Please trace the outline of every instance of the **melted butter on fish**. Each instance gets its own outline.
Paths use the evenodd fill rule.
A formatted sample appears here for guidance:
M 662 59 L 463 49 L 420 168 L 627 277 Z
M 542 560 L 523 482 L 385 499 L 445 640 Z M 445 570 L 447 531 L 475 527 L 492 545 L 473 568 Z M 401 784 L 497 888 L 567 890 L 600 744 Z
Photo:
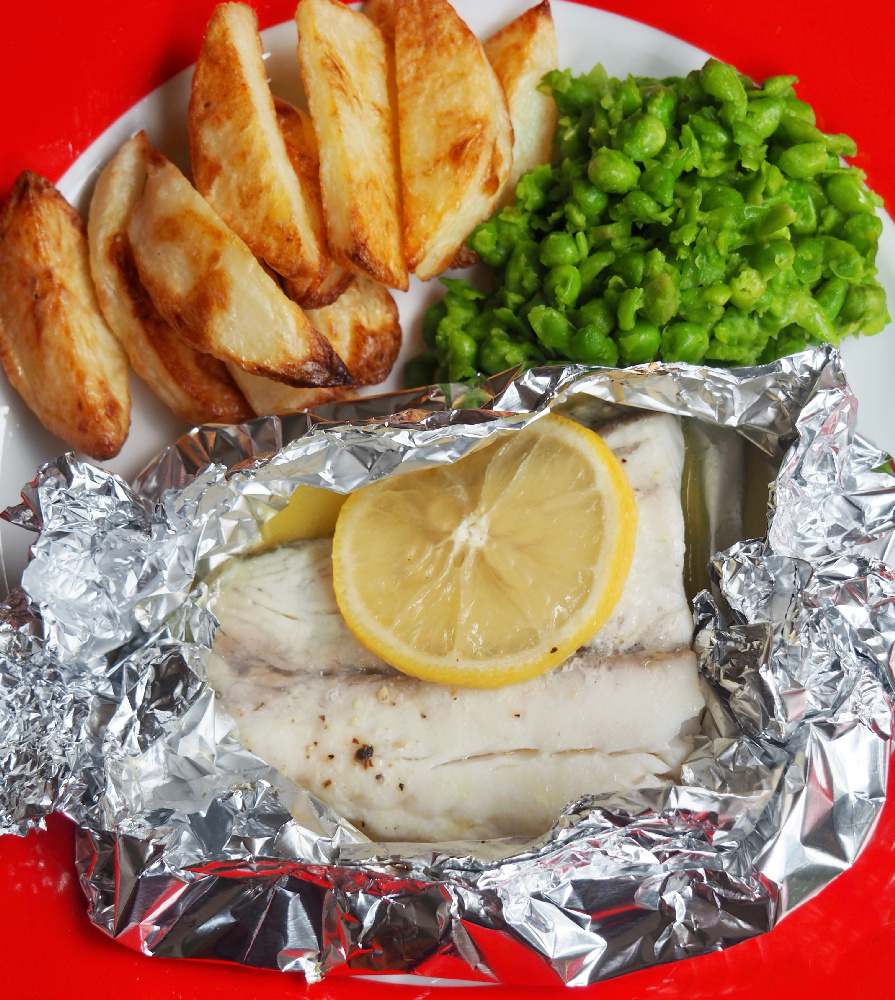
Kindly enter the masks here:
M 583 795 L 653 785 L 677 774 L 703 704 L 691 642 L 692 624 L 682 582 L 684 535 L 679 491 L 685 445 L 677 419 L 662 415 L 640 415 L 615 421 L 599 431 L 624 465 L 637 499 L 639 515 L 634 557 L 621 599 L 603 628 L 560 667 L 529 682 L 493 690 L 451 688 L 417 680 L 394 670 L 356 641 L 339 613 L 332 588 L 331 539 L 307 541 L 231 561 L 216 581 L 214 611 L 221 624 L 209 662 L 209 676 L 247 747 L 335 808 L 376 840 L 441 841 L 544 833 L 563 807 Z

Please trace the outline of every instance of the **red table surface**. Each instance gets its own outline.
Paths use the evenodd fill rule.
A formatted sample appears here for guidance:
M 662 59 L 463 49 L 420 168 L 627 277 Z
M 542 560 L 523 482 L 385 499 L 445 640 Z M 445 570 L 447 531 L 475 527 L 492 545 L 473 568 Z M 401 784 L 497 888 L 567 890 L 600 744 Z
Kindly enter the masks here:
M 112 121 L 142 96 L 193 61 L 214 0 L 82 0 L 81 4 L 64 0 L 8 1 L 0 18 L 0 92 L 3 96 L 3 127 L 0 131 L 0 197 L 4 196 L 18 172 L 26 166 L 55 180 Z M 304 996 L 319 1000 L 358 997 L 387 1000 L 465 995 L 461 990 L 334 980 L 308 988 L 301 977 L 218 965 L 144 958 L 111 941 L 90 925 L 73 870 L 73 829 L 65 819 L 53 817 L 47 831 L 20 838 L 0 836 L 0 958 L 4 959 L 0 995 L 27 999 L 54 993 L 69 1000 L 130 997 L 134 1000 L 176 1000 L 194 997 L 248 1000 Z M 850 134 L 859 144 L 857 163 L 889 204 L 895 203 L 895 132 L 889 108 L 895 58 L 889 0 L 847 5 L 837 0 L 785 0 L 747 7 L 704 0 L 680 0 L 675 5 L 655 0 L 604 0 L 599 6 L 669 32 L 730 62 L 757 79 L 783 72 L 799 76 L 798 95 L 812 103 L 825 130 Z M 895 996 L 895 801 L 889 801 L 873 839 L 857 863 L 814 900 L 800 908 L 771 933 L 720 953 L 631 975 L 570 994 L 596 1000 L 700 998 L 808 997 Z M 292 0 L 256 2 L 262 28 L 290 18 L 295 10 Z M 569 996 L 562 988 L 488 987 L 489 998 Z

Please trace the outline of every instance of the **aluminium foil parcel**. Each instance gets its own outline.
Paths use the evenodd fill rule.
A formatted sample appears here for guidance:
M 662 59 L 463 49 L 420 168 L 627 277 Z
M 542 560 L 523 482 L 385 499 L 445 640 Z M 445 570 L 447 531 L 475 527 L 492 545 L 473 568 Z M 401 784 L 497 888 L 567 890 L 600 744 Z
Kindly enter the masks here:
M 452 385 L 334 404 L 307 414 L 194 430 L 160 455 L 134 485 L 69 455 L 43 467 L 5 518 L 37 533 L 21 586 L 4 605 L 0 625 L 0 831 L 22 834 L 56 810 L 78 823 L 77 866 L 94 924 L 145 955 L 219 960 L 302 973 L 312 982 L 334 971 L 512 982 L 513 955 L 540 962 L 548 978 L 574 986 L 726 947 L 766 931 L 851 864 L 872 832 L 884 802 L 891 735 L 895 623 L 895 487 L 888 457 L 855 433 L 857 405 L 834 349 L 824 347 L 757 368 L 728 371 L 659 363 L 623 370 L 557 366 L 494 379 L 480 391 Z M 377 843 L 246 749 L 205 679 L 205 659 L 217 627 L 204 579 L 226 559 L 257 544 L 261 523 L 303 483 L 346 493 L 387 475 L 454 461 L 497 434 L 515 432 L 555 406 L 568 411 L 582 400 L 679 414 L 699 430 L 709 464 L 715 463 L 715 551 L 693 605 L 694 640 L 707 700 L 701 731 L 678 784 L 617 794 L 601 790 L 569 805 L 540 838 L 444 844 Z M 724 469 L 743 446 L 760 451 L 777 471 L 770 493 L 766 534 L 731 536 L 731 505 L 742 507 L 742 480 Z

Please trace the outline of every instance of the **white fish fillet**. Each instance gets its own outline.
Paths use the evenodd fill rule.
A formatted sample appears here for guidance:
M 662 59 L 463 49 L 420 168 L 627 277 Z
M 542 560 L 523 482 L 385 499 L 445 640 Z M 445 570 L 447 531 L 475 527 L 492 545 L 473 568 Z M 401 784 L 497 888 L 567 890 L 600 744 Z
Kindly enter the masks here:
M 599 430 L 624 463 L 638 502 L 639 517 L 633 564 L 621 598 L 604 628 L 561 667 L 532 681 L 499 689 L 451 688 L 418 680 L 395 671 L 356 641 L 339 613 L 332 588 L 331 539 L 301 542 L 230 562 L 216 581 L 214 611 L 221 623 L 209 664 L 209 676 L 248 747 L 379 840 L 438 841 L 538 834 L 545 831 L 564 806 L 584 794 L 647 786 L 674 775 L 688 752 L 703 701 L 690 644 L 692 625 L 682 583 L 684 539 L 680 498 L 683 440 L 677 420 L 661 414 L 621 418 Z

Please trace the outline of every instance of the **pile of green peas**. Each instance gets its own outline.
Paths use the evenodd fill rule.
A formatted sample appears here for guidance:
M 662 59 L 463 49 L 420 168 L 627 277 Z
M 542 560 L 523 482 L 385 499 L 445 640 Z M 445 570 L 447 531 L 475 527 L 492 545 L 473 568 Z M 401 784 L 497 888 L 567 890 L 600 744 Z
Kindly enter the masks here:
M 444 279 L 445 298 L 427 310 L 422 324 L 426 350 L 406 364 L 405 381 L 410 387 L 445 381 L 475 382 L 509 368 L 573 362 L 610 367 L 653 361 L 742 365 L 765 363 L 820 342 L 838 344 L 842 336 L 879 333 L 888 321 L 884 292 L 876 278 L 875 258 L 882 225 L 874 210 L 882 200 L 865 186 L 863 173 L 839 160 L 856 152 L 852 139 L 819 131 L 811 107 L 796 97 L 791 76 L 771 77 L 758 88 L 729 65 L 712 59 L 685 78 L 609 78 L 601 65 L 576 78 L 567 70 L 547 73 L 540 87 L 555 98 L 558 114 L 553 163 L 536 167 L 518 181 L 515 201 L 477 227 L 466 242 L 492 270 L 492 288 L 486 293 L 459 279 Z

